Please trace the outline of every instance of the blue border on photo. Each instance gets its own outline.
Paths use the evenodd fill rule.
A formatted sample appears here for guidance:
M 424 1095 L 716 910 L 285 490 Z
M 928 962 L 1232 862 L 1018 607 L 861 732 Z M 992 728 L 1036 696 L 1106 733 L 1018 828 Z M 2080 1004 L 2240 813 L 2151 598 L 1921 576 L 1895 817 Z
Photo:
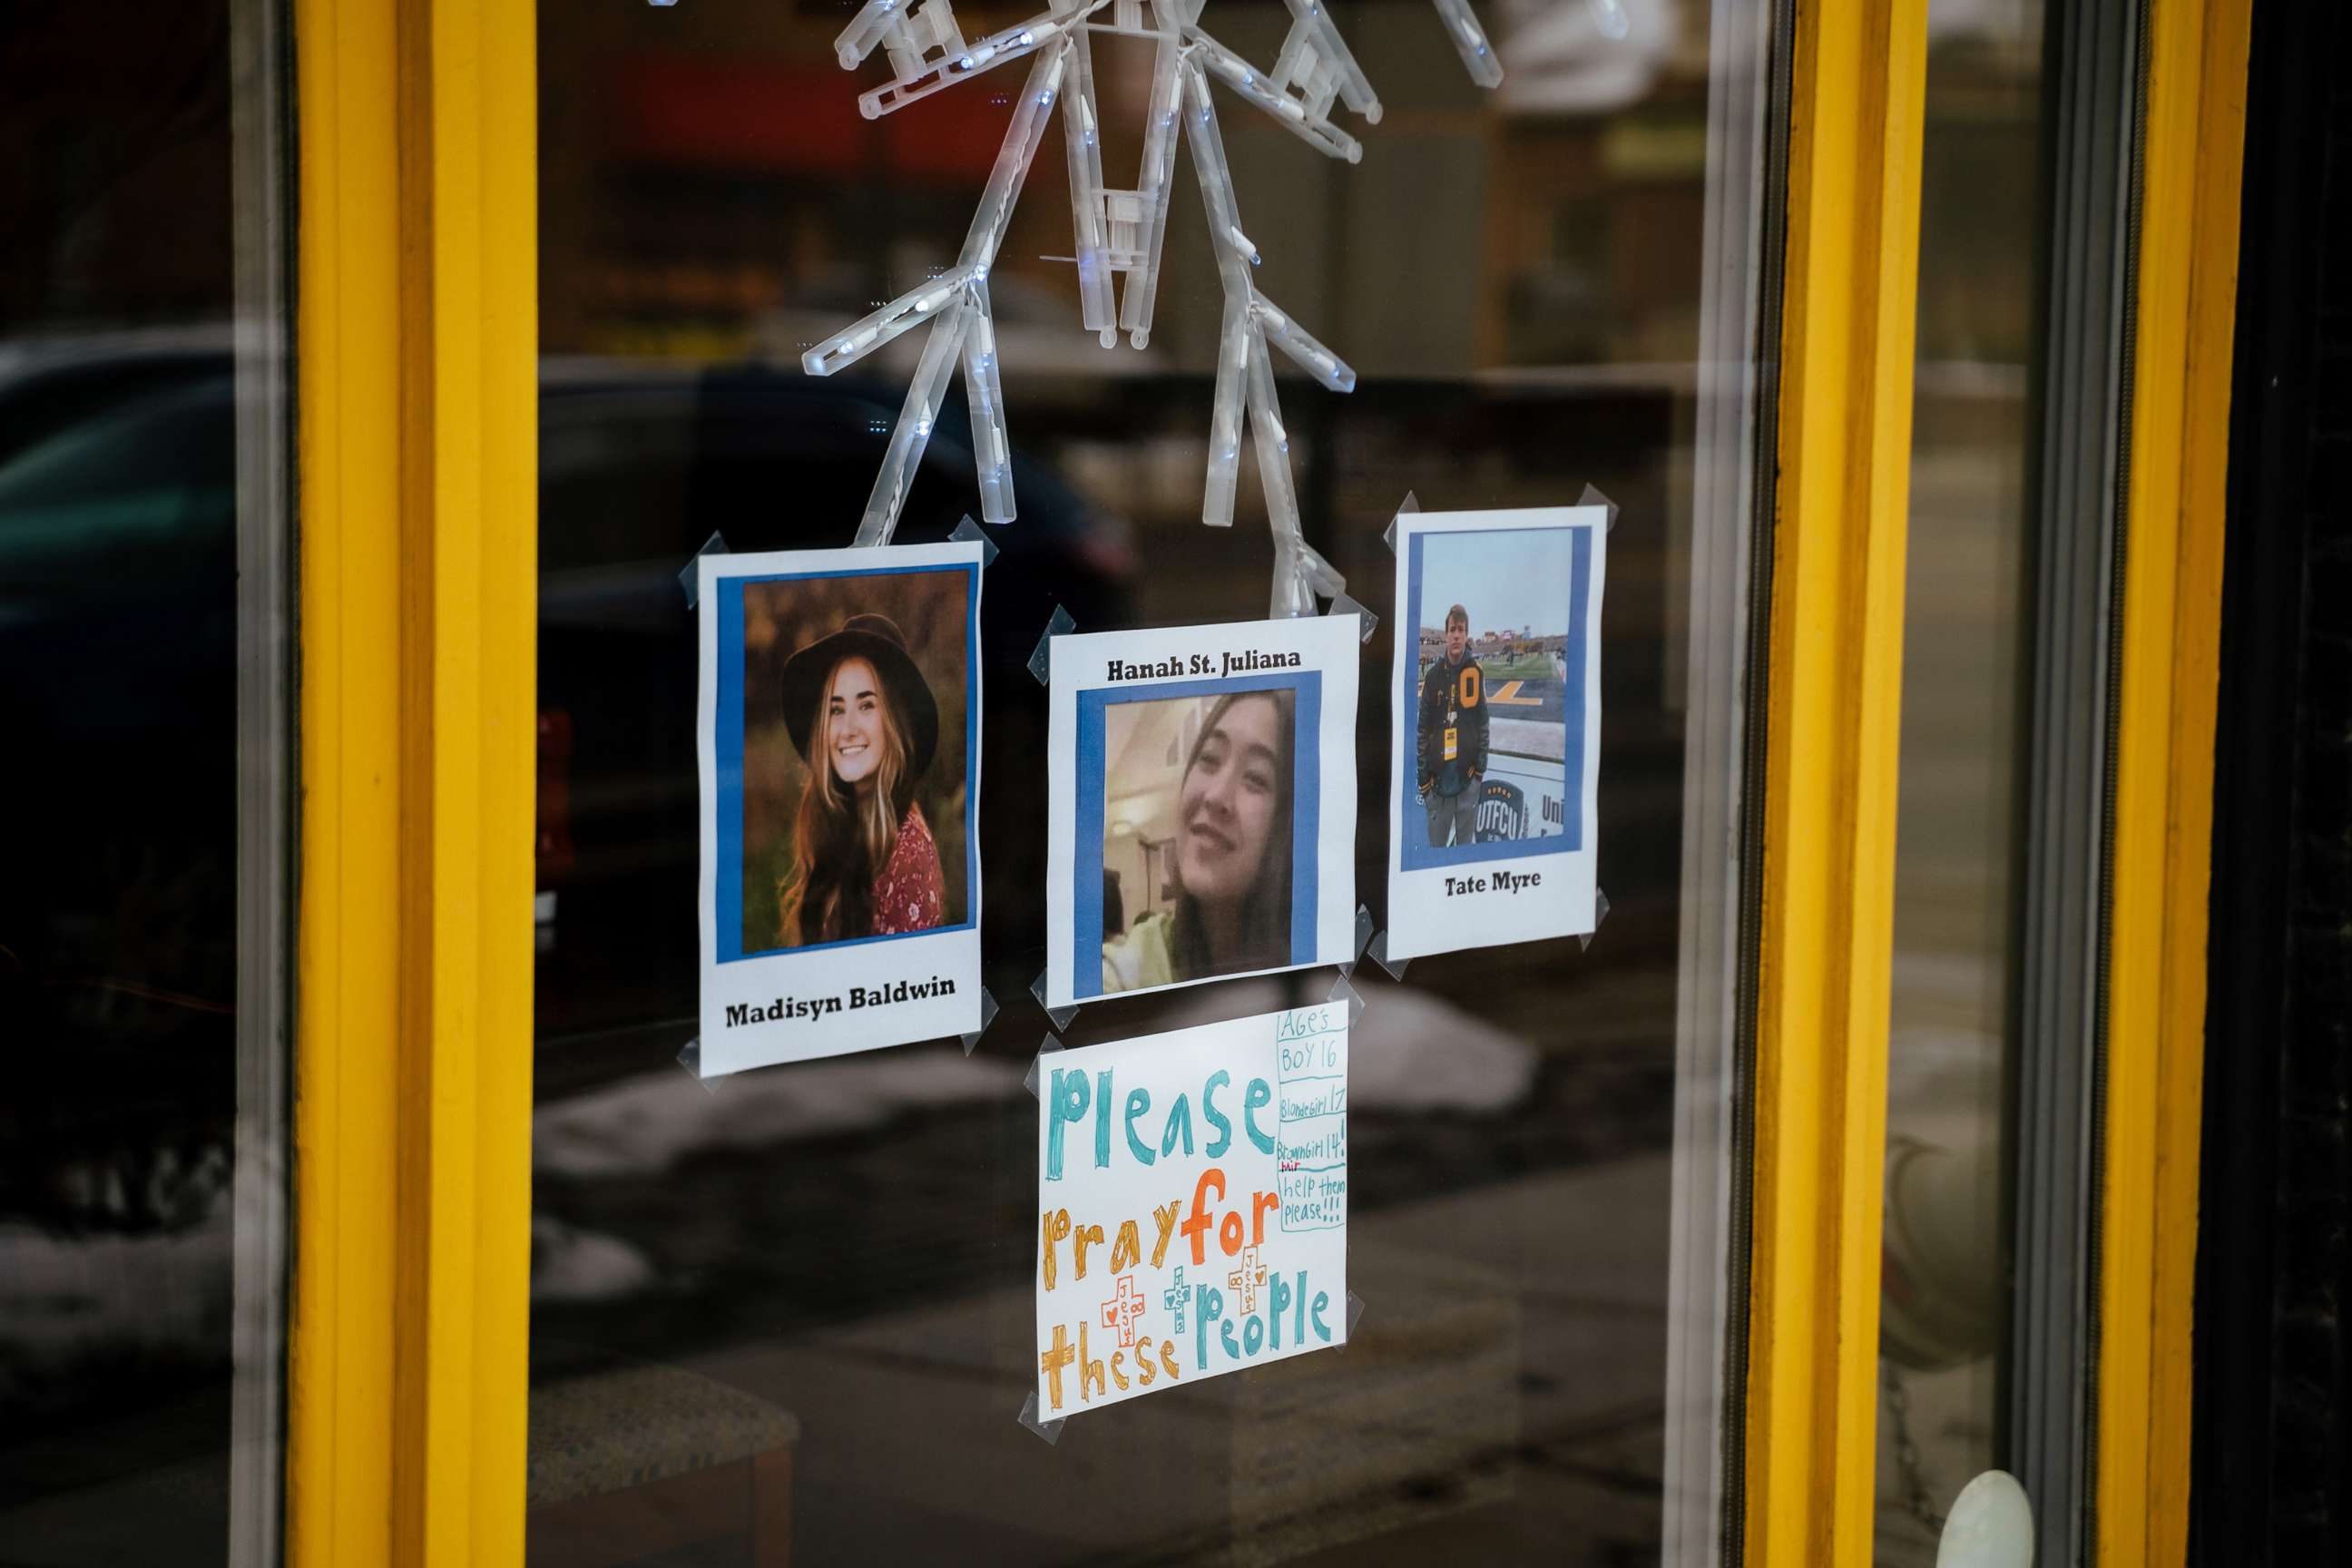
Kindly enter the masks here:
M 1294 691 L 1293 860 L 1290 956 L 1293 966 L 1315 963 L 1320 897 L 1317 879 L 1319 837 L 1320 670 L 1276 676 L 1255 675 L 1081 690 L 1076 697 L 1075 832 L 1072 934 L 1072 995 L 1082 1000 L 1101 995 L 1103 924 L 1102 903 L 1107 714 L 1108 705 L 1279 689 Z
M 980 653 L 978 647 L 979 563 L 973 563 L 720 577 L 714 585 L 718 620 L 715 731 L 717 862 L 714 891 L 719 963 L 786 955 L 972 929 L 979 904 L 977 814 L 979 782 Z M 966 812 L 965 837 L 966 918 L 959 924 L 791 948 L 741 952 L 743 712 L 743 587 L 748 584 L 954 572 L 967 575 L 965 682 Z
M 1574 524 L 1564 529 L 1571 535 L 1571 565 L 1562 686 L 1563 756 L 1562 801 L 1563 832 L 1553 836 L 1437 849 L 1429 846 L 1426 813 L 1408 768 L 1418 748 L 1418 637 L 1421 626 L 1424 543 L 1431 538 L 1465 539 L 1507 533 L 1551 533 L 1563 530 L 1533 528 L 1448 531 L 1436 534 L 1415 532 L 1410 535 L 1406 613 L 1395 633 L 1408 652 L 1395 716 L 1404 740 L 1396 749 L 1394 786 L 1400 801 L 1401 869 L 1408 872 L 1573 852 L 1580 848 L 1584 812 L 1585 690 L 1590 627 L 1588 623 L 1593 524 Z

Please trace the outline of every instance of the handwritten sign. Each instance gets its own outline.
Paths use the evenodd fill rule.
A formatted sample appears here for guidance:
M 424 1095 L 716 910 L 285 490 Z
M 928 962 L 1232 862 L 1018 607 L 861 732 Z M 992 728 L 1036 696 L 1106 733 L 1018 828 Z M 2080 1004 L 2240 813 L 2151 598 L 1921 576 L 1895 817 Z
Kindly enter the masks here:
M 1181 1384 L 1343 1343 L 1346 1340 L 1348 1012 L 1336 1003 L 1046 1055 L 1039 1069 L 1039 1209 L 1036 1286 L 1039 1415 L 1051 1420 Z

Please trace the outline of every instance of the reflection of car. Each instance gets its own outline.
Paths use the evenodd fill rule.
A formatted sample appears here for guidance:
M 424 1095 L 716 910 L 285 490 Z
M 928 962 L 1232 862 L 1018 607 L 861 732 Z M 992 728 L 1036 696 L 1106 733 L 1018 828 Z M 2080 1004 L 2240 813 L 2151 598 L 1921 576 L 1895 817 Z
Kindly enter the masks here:
M 10 738 L 0 806 L 14 829 L 0 889 L 0 1039 L 10 1041 L 14 1091 L 0 1098 L 0 1136 L 28 1154 L 0 1168 L 0 1222 L 25 1217 L 59 1228 L 168 1229 L 194 1217 L 224 1172 L 234 1112 L 236 507 L 234 375 L 225 331 L 0 351 L 0 731 Z M 541 611 L 542 890 L 558 896 L 541 936 L 542 1034 L 688 1016 L 694 1004 L 695 795 L 693 626 L 677 574 L 715 530 L 736 550 L 846 544 L 869 490 L 898 400 L 854 384 L 750 371 L 551 364 L 542 392 Z M 1056 601 L 1099 625 L 1111 583 L 1082 542 L 1080 504 L 1049 472 L 1020 465 L 1020 521 L 991 534 L 1004 553 L 988 576 L 983 628 L 993 673 L 1016 676 Z M 944 413 L 908 501 L 899 537 L 936 540 L 978 504 L 959 401 Z M 593 1055 L 572 1055 L 564 1072 L 599 1076 Z M 1018 741 L 1018 692 L 1000 728 Z
M 201 1218 L 225 1176 L 233 1098 L 235 714 L 234 411 L 225 349 L 198 340 L 150 340 L 118 356 L 69 347 L 0 363 L 0 733 L 8 736 L 9 766 L 0 770 L 0 817 L 9 824 L 7 871 L 0 876 L 0 1039 L 10 1043 L 11 1093 L 0 1097 L 0 1137 L 24 1155 L 0 1165 L 0 1221 L 30 1216 L 63 1226 L 135 1231 L 172 1227 Z

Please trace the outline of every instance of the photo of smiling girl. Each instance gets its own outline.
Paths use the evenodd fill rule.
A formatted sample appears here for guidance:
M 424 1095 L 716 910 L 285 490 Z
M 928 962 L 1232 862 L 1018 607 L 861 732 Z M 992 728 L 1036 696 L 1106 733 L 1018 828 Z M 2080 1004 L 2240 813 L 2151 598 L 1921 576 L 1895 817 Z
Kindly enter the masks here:
M 971 598 L 962 573 L 909 573 L 755 580 L 741 586 L 743 639 L 740 894 L 732 920 L 741 953 L 797 952 L 955 927 L 970 920 L 970 726 L 966 636 Z
M 703 554 L 696 562 L 700 673 L 698 699 L 701 835 L 702 1032 L 696 1068 L 703 1076 L 973 1032 L 982 1026 L 978 819 L 982 712 L 978 619 L 984 545 L 969 540 L 883 548 Z
M 1141 896 L 1139 911 L 1121 932 L 1106 909 L 1104 991 L 1129 990 L 1128 973 L 1139 971 L 1147 986 L 1285 967 L 1291 963 L 1296 721 L 1294 695 L 1285 689 L 1120 704 L 1110 715 L 1111 753 L 1120 760 L 1106 773 L 1105 866 Z
M 809 775 L 795 818 L 792 869 L 777 885 L 780 917 L 775 946 L 789 947 L 927 930 L 942 923 L 946 887 L 940 854 L 914 794 L 937 749 L 939 709 L 896 624 L 883 615 L 861 614 L 791 656 L 782 671 L 782 708 L 793 748 L 805 761 Z
M 1358 910 L 1354 893 L 1358 667 L 1362 658 L 1360 617 L 1334 615 L 1236 623 L 1055 635 L 1049 647 L 1045 973 L 1039 988 L 1047 1009 L 1350 960 Z
M 1232 694 L 1217 700 L 1188 759 L 1179 789 L 1178 889 L 1171 938 L 1171 975 L 1180 981 L 1281 966 L 1290 963 L 1293 763 L 1294 728 L 1289 691 Z

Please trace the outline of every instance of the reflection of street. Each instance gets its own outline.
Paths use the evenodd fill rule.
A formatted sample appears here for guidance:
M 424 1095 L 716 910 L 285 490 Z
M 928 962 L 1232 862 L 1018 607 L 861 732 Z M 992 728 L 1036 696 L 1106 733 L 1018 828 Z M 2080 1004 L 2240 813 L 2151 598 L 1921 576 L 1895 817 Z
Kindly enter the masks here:
M 1360 973 L 1370 1002 L 1350 1044 L 1350 1282 L 1366 1311 L 1349 1347 L 1083 1415 L 1051 1449 L 1012 1419 L 1032 1383 L 1034 1109 L 1015 1049 L 917 1047 L 746 1075 L 708 1089 L 669 1066 L 541 1108 L 535 1129 L 534 1377 L 544 1387 L 622 1357 L 688 1367 L 796 1416 L 795 1548 L 811 1561 L 1071 1560 L 1144 1551 L 1169 1561 L 1223 1560 L 1234 1540 L 1306 1562 L 1355 1542 L 1407 1559 L 1442 1532 L 1503 1554 L 1547 1539 L 1633 1551 L 1655 1539 L 1664 1377 L 1665 1226 L 1624 1223 L 1667 1205 L 1665 1074 L 1637 1026 L 1648 982 L 1598 986 L 1587 1027 L 1526 1034 L 1465 1011 L 1438 988 L 1392 986 Z M 1188 995 L 1154 1018 L 1154 1028 L 1277 1006 L 1286 992 L 1271 979 Z M 914 1427 L 967 1462 L 911 1474 L 901 1457 Z M 1039 1501 L 1090 1497 L 1120 1500 L 1094 1513 Z M 1150 1488 L 1120 1485 L 1141 1466 L 1158 1478 Z M 1203 1521 L 1222 1521 L 1233 1538 L 1200 1536 Z
M 1888 1293 L 1906 1292 L 1885 1312 L 1895 1326 L 1934 1325 L 1884 1364 L 1878 1427 L 1879 1561 L 1893 1563 L 1932 1563 L 1937 1533 L 1922 1513 L 1937 1514 L 2004 1448 L 1996 1423 L 2000 1325 L 1980 1320 L 2008 1312 L 2007 1289 L 1984 1288 L 2000 1271 L 2001 1085 L 2010 955 L 2011 782 L 2020 722 L 2015 705 L 2020 574 L 2012 506 L 2023 448 L 2020 388 L 1991 380 L 1991 396 L 1937 395 L 1923 379 L 1913 473 L 1889 1059 L 1888 1135 L 1965 1158 L 1974 1184 L 1949 1190 L 1947 1203 L 1889 1218 Z

